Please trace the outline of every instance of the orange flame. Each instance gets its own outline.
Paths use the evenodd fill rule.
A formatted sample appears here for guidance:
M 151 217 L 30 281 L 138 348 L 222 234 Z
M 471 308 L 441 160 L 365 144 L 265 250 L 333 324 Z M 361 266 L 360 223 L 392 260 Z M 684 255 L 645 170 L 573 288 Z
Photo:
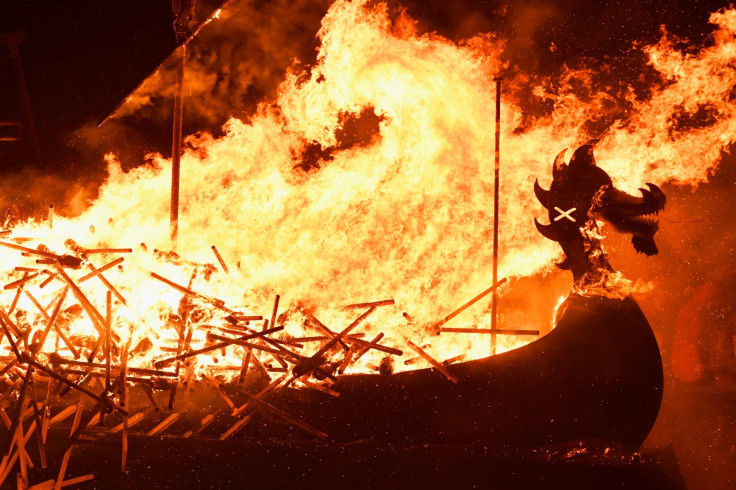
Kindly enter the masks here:
M 406 14 L 391 23 L 385 3 L 336 0 L 323 19 L 317 65 L 308 72 L 287 72 L 274 103 L 263 103 L 248 121 L 230 119 L 221 138 L 202 133 L 187 138 L 188 150 L 182 159 L 181 200 L 178 254 L 186 261 L 174 264 L 151 251 L 169 248 L 168 235 L 170 160 L 151 154 L 149 164 L 124 172 L 111 154 L 107 158 L 109 175 L 97 198 L 83 214 L 71 220 L 56 216 L 51 232 L 40 222 L 15 226 L 14 235 L 42 243 L 61 254 L 69 237 L 86 247 L 133 247 L 122 267 L 106 273 L 127 302 L 114 304 L 113 327 L 122 341 L 149 338 L 155 346 L 130 362 L 145 365 L 166 355 L 161 348 L 177 344 L 177 332 L 166 325 L 170 314 L 178 309 L 182 293 L 150 277 L 152 271 L 177 283 L 189 287 L 246 314 L 269 316 L 274 294 L 281 294 L 288 334 L 303 335 L 303 316 L 295 310 L 298 304 L 318 308 L 322 321 L 338 331 L 353 321 L 353 315 L 335 308 L 345 304 L 393 298 L 396 306 L 380 308 L 367 321 L 367 337 L 385 331 L 387 344 L 400 344 L 402 334 L 432 343 L 428 351 L 441 360 L 468 351 L 468 358 L 487 355 L 488 343 L 457 334 L 429 338 L 426 327 L 490 285 L 493 172 L 493 75 L 503 70 L 502 42 L 485 35 L 457 44 L 433 34 L 421 34 Z M 553 96 L 542 83 L 531 92 L 554 100 L 555 110 L 521 133 L 517 131 L 523 117 L 513 82 L 502 107 L 501 243 L 499 277 L 523 277 L 547 270 L 561 252 L 537 233 L 531 219 L 542 212 L 531 192 L 535 176 L 548 181 L 554 153 L 594 136 L 601 137 L 596 158 L 620 187 L 632 189 L 646 181 L 694 184 L 706 180 L 735 132 L 736 110 L 730 100 L 734 79 L 736 10 L 723 10 L 710 17 L 716 27 L 713 45 L 692 54 L 678 51 L 666 34 L 657 45 L 644 48 L 663 83 L 647 101 L 630 96 L 628 117 L 613 124 L 603 135 L 586 135 L 583 122 L 603 108 L 609 96 L 601 92 L 584 101 L 564 90 Z M 489 327 L 490 316 L 478 306 L 453 322 L 458 326 Z M 229 275 L 220 270 L 205 280 L 201 263 L 217 264 L 210 247 L 215 244 L 231 270 Z M 101 312 L 107 288 L 93 279 L 83 285 L 86 294 Z M 76 336 L 98 336 L 88 317 L 71 318 L 69 332 Z M 345 124 L 367 118 L 360 144 L 346 144 Z M 18 304 L 29 325 L 43 324 L 37 309 L 24 294 Z M 40 302 L 48 306 L 63 284 L 50 287 L 29 286 Z M 0 250 L 5 264 L 36 266 L 10 249 Z M 306 171 L 301 164 L 310 148 L 320 147 L 316 164 Z M 224 364 L 238 363 L 243 349 L 235 347 Z M 205 332 L 196 330 L 191 347 L 205 345 Z M 198 358 L 203 365 L 216 363 L 217 352 Z M 591 73 L 569 72 L 568 77 L 588 78 Z M 365 360 L 378 365 L 378 354 L 373 352 Z M 5 282 L 19 278 L 10 270 Z M 407 312 L 414 321 L 410 324 L 400 312 Z M 514 339 L 504 349 L 520 344 Z

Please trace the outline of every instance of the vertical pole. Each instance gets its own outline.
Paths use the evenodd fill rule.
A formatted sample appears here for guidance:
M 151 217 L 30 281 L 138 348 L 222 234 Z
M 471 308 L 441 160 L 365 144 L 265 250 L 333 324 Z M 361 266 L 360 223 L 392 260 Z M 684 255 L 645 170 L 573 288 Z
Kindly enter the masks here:
M 173 121 L 172 164 L 171 204 L 170 207 L 170 231 L 172 246 L 175 250 L 178 239 L 179 194 L 180 180 L 180 167 L 183 113 L 184 83 L 184 69 L 186 57 L 186 43 L 179 48 L 180 51 L 177 70 L 177 82 L 174 102 Z
M 37 165 L 41 166 L 42 161 L 39 142 L 32 111 L 31 104 L 22 63 L 18 45 L 25 40 L 25 36 L 20 33 L 13 33 L 0 36 L 0 41 L 6 44 L 10 52 L 11 57 L 15 70 L 17 79 L 17 83 L 21 91 L 26 121 L 29 132 L 33 154 Z
M 494 78 L 496 85 L 496 102 L 495 125 L 495 161 L 494 184 L 494 212 L 493 235 L 493 262 L 492 281 L 494 285 L 498 282 L 498 238 L 499 216 L 499 180 L 500 158 L 500 121 L 501 99 L 501 78 Z M 491 351 L 491 355 L 495 355 L 496 351 L 496 339 L 498 304 L 498 288 L 494 288 L 492 295 Z
M 177 65 L 177 82 L 174 101 L 173 122 L 172 163 L 172 174 L 170 220 L 170 235 L 172 248 L 176 249 L 178 239 L 179 209 L 180 166 L 182 131 L 184 88 L 184 72 L 186 57 L 187 38 L 191 35 L 195 9 L 196 0 L 172 0 L 172 11 L 174 15 L 173 27 L 175 32 L 177 44 L 179 44 L 179 57 Z

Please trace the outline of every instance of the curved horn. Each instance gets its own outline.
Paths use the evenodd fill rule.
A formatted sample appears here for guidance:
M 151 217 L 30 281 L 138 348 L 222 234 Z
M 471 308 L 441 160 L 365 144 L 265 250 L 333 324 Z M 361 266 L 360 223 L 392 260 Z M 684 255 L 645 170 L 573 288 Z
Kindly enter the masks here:
M 558 241 L 557 236 L 552 226 L 553 225 L 544 225 L 538 222 L 535 217 L 534 222 L 536 227 L 540 234 L 542 234 L 544 237 L 554 241 Z
M 590 165 L 595 166 L 596 164 L 593 152 L 594 146 L 599 140 L 592 139 L 576 149 L 570 161 L 570 165 L 575 167 L 580 166 Z
M 550 191 L 542 188 L 539 184 L 537 179 L 535 179 L 534 187 L 534 191 L 535 195 L 542 205 L 547 209 L 549 209 L 550 195 Z
M 650 183 L 646 183 L 646 185 L 653 196 L 656 200 L 659 205 L 660 209 L 664 209 L 666 202 L 666 197 L 663 191 L 659 187 L 654 184 Z
M 567 166 L 564 160 L 564 156 L 567 150 L 568 149 L 563 149 L 556 157 L 553 164 L 553 179 L 558 179 Z

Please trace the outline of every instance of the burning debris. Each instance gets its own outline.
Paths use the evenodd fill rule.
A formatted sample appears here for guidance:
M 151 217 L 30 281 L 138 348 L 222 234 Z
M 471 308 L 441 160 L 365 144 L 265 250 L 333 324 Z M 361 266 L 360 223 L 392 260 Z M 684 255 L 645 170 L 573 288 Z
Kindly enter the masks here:
M 178 255 L 125 248 L 84 248 L 71 239 L 64 241 L 71 254 L 59 254 L 41 243 L 35 248 L 17 244 L 31 241 L 10 236 L 0 245 L 17 253 L 9 277 L 22 275 L 3 286 L 6 291 L 15 291 L 10 308 L 0 305 L 1 355 L 4 366 L 0 374 L 4 386 L 0 411 L 8 431 L 0 473 L 3 482 L 18 468 L 22 488 L 30 488 L 29 469 L 40 463 L 41 469 L 59 468 L 53 484 L 44 482 L 38 487 L 71 485 L 94 478 L 91 474 L 65 480 L 73 446 L 82 443 L 86 434 L 121 440 L 121 470 L 126 471 L 130 433 L 186 438 L 203 436 L 223 440 L 236 436 L 260 414 L 276 419 L 321 440 L 329 434 L 268 401 L 268 395 L 279 389 L 305 387 L 338 399 L 341 395 L 334 382 L 347 372 L 379 372 L 387 376 L 395 372 L 393 358 L 405 355 L 401 349 L 385 344 L 386 332 L 379 332 L 368 341 L 364 337 L 376 327 L 367 322 L 380 308 L 388 316 L 395 305 L 394 299 L 349 304 L 338 309 L 353 320 L 337 333 L 317 318 L 315 309 L 299 305 L 279 314 L 280 296 L 276 294 L 268 318 L 193 288 L 198 277 L 204 288 L 214 276 L 232 275 L 216 247 L 212 247 L 220 267 L 183 260 Z M 137 271 L 130 259 L 150 255 L 160 263 L 193 270 L 186 286 L 150 270 L 147 277 L 179 295 L 178 310 L 161 310 L 159 328 L 132 323 L 137 314 L 123 295 L 129 289 L 115 284 L 128 271 Z M 454 360 L 442 364 L 408 338 L 393 340 L 409 347 L 455 384 L 459 379 L 445 367 Z M 191 400 L 188 392 L 209 386 L 219 400 L 203 417 L 201 405 Z M 493 287 L 442 320 L 445 324 L 504 281 Z M 62 438 L 56 428 L 74 414 L 68 438 Z M 107 262 L 97 268 L 90 258 L 100 256 Z M 48 454 L 51 447 L 61 455 L 61 462 Z M 166 336 L 173 329 L 175 337 Z

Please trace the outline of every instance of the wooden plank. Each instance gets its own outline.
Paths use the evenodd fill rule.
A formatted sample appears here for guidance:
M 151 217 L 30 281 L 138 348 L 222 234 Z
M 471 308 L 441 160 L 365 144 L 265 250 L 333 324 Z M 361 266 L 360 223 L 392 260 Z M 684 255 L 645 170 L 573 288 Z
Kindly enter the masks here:
M 148 436 L 156 436 L 161 434 L 178 420 L 180 416 L 180 412 L 174 412 L 147 433 Z

